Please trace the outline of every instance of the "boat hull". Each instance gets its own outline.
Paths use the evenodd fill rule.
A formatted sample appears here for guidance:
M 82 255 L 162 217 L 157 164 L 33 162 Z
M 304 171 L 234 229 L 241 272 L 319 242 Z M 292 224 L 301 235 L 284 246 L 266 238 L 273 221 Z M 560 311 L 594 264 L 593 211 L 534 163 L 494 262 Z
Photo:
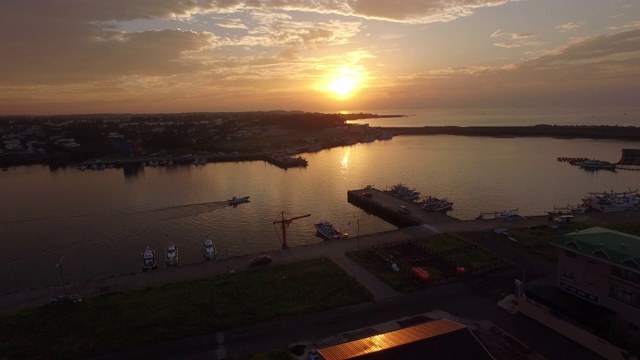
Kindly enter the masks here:
M 157 264 L 155 251 L 148 248 L 141 254 L 142 264 L 142 270 L 144 271 L 157 269 Z
M 324 221 L 313 225 L 315 226 L 317 233 L 317 235 L 325 240 L 337 240 L 341 239 L 348 238 L 348 234 L 339 231 L 334 228 L 332 224 L 326 221 Z

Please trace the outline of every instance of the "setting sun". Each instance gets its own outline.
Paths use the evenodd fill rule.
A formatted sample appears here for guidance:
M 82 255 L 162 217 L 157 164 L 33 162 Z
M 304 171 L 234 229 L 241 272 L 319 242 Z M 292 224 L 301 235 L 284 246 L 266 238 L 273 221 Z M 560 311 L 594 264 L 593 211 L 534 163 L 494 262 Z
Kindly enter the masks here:
M 328 89 L 340 97 L 347 97 L 356 89 L 357 85 L 357 80 L 353 78 L 338 78 L 330 82 L 327 86 Z
M 336 97 L 344 99 L 348 98 L 354 95 L 355 91 L 361 88 L 362 76 L 358 70 L 350 69 L 345 69 L 343 68 L 336 74 L 330 77 L 329 81 L 326 85 L 326 89 Z

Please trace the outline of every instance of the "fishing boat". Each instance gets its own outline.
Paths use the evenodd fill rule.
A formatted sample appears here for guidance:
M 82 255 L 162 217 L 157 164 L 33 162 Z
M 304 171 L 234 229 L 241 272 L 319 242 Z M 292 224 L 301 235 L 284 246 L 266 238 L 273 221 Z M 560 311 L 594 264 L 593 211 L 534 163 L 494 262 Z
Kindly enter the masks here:
M 204 260 L 215 260 L 217 256 L 217 251 L 214 243 L 211 239 L 207 238 L 206 238 L 203 243 L 203 248 L 202 248 Z
M 515 209 L 498 211 L 495 215 L 496 219 L 503 219 L 507 220 L 514 219 L 520 217 L 518 213 L 518 208 Z
M 151 270 L 155 270 L 157 268 L 157 264 L 156 260 L 155 251 L 151 249 L 148 245 L 143 252 L 141 254 L 142 263 L 142 267 L 143 271 Z
M 445 198 L 441 199 L 434 196 L 430 196 L 422 202 L 421 209 L 428 211 L 439 211 L 448 210 L 452 208 L 453 204 L 454 203 Z
M 327 240 L 334 240 L 348 238 L 348 233 L 339 231 L 334 228 L 333 224 L 326 220 L 322 220 L 322 221 L 313 225 L 317 231 L 317 235 Z
M 227 199 L 228 204 L 232 206 L 236 206 L 240 204 L 249 202 L 249 196 L 241 197 L 235 197 L 235 196 L 228 200 Z
M 398 211 L 403 214 L 410 214 L 411 211 L 410 210 L 407 206 L 399 206 Z
M 594 159 L 590 159 L 577 163 L 581 168 L 588 169 L 600 169 L 615 170 L 616 164 L 606 161 Z
M 177 266 L 178 264 L 178 246 L 172 243 L 169 243 L 166 247 L 166 253 L 165 257 L 166 261 L 166 265 L 167 267 L 172 266 Z
M 412 201 L 418 200 L 421 193 L 402 184 L 396 184 L 389 189 L 384 192 L 389 193 L 394 196 L 403 200 Z
M 204 158 L 197 158 L 193 160 L 193 164 L 197 166 L 201 165 L 203 166 L 207 164 L 208 159 L 203 157 Z
M 627 211 L 640 209 L 640 197 L 637 190 L 631 190 L 628 192 L 623 192 L 619 193 L 611 191 L 612 192 L 591 193 L 583 199 L 583 205 L 597 211 L 606 212 L 610 212 Z

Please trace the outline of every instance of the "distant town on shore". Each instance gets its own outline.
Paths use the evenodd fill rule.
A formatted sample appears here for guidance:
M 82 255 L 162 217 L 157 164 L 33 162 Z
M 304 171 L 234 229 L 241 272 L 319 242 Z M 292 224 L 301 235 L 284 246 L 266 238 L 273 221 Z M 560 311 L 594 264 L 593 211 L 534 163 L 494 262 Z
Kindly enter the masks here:
M 0 167 L 32 164 L 67 165 L 91 160 L 157 156 L 178 156 L 204 154 L 240 155 L 284 152 L 292 154 L 389 138 L 399 135 L 448 135 L 504 137 L 541 137 L 640 140 L 640 127 L 618 126 L 573 126 L 544 124 L 532 126 L 479 126 L 371 127 L 366 124 L 352 124 L 347 122 L 361 119 L 402 117 L 406 115 L 381 115 L 369 113 L 325 113 L 294 111 L 256 111 L 250 112 L 181 113 L 177 114 L 107 114 L 40 116 L 0 116 Z

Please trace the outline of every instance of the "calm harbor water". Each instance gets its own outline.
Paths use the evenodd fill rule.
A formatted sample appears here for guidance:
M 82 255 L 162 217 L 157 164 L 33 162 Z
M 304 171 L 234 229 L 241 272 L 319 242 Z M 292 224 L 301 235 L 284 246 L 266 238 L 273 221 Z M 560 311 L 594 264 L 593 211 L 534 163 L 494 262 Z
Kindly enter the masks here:
M 578 203 L 588 191 L 623 190 L 640 188 L 640 171 L 587 171 L 555 160 L 558 156 L 587 157 L 617 162 L 623 148 L 640 148 L 640 142 L 595 141 L 582 139 L 457 137 L 453 136 L 398 136 L 391 140 L 330 149 L 303 155 L 309 162 L 308 168 L 283 170 L 263 162 L 217 163 L 199 167 L 145 168 L 125 172 L 122 168 L 99 171 L 80 171 L 73 168 L 52 170 L 42 166 L 21 167 L 0 173 L 0 240 L 4 248 L 0 253 L 0 293 L 59 284 L 60 275 L 55 266 L 63 256 L 65 280 L 76 281 L 140 271 L 140 253 L 148 244 L 162 256 L 164 247 L 170 240 L 180 246 L 180 260 L 182 264 L 202 261 L 201 244 L 207 235 L 215 241 L 221 258 L 276 249 L 280 246 L 280 229 L 272 224 L 283 210 L 286 218 L 308 214 L 312 216 L 293 221 L 288 229 L 288 243 L 293 248 L 322 241 L 315 235 L 314 223 L 325 218 L 353 236 L 359 231 L 361 235 L 394 229 L 391 225 L 347 203 L 347 191 L 371 184 L 381 190 L 401 182 L 427 195 L 447 197 L 456 203 L 449 215 L 462 219 L 472 219 L 482 212 L 519 208 L 521 215 L 540 215 L 556 206 Z M 223 202 L 232 196 L 251 196 L 251 202 L 233 208 Z M 160 262 L 158 271 L 170 271 Z

